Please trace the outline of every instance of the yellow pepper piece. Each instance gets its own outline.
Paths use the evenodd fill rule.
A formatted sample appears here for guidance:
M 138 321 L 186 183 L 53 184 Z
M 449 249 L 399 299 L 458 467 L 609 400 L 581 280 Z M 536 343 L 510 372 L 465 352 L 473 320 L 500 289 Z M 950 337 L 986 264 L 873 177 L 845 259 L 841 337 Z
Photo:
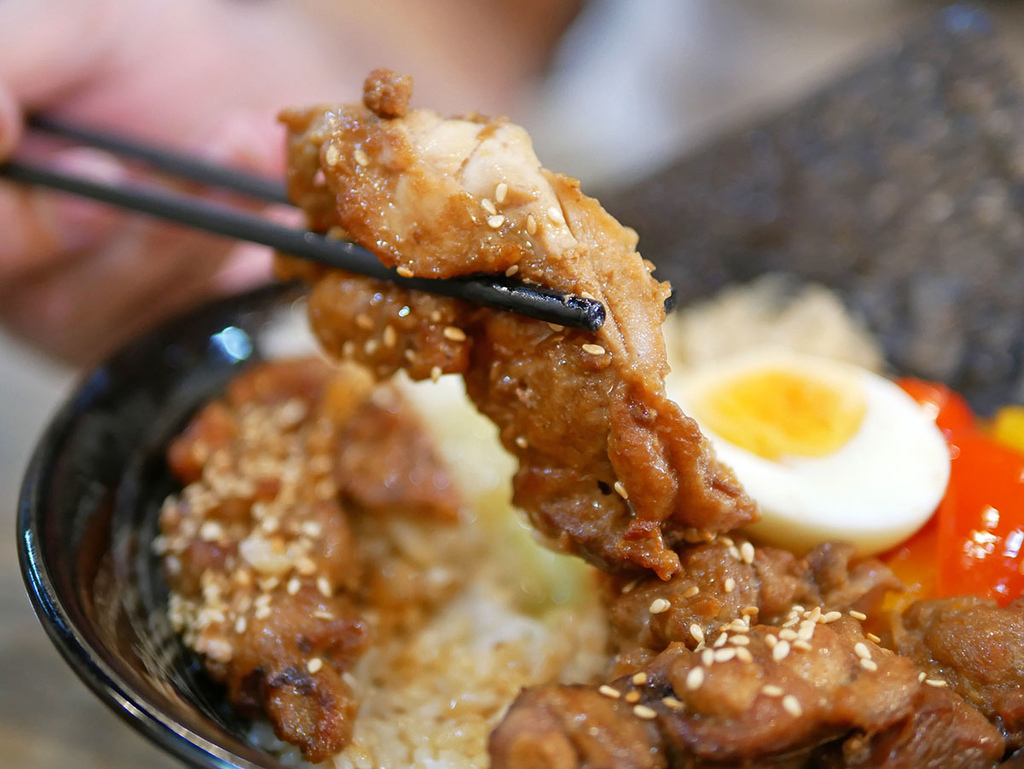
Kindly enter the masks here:
M 998 411 L 992 424 L 992 435 L 995 440 L 1000 443 L 1021 452 L 1024 452 L 1024 406 L 1013 405 L 1003 407 Z

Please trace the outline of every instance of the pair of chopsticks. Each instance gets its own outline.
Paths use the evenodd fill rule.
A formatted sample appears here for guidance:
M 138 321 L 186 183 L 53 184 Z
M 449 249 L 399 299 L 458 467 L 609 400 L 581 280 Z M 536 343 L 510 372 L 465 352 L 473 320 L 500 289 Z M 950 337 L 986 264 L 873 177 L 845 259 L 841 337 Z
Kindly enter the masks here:
M 413 289 L 455 298 L 557 324 L 596 332 L 605 320 L 605 307 L 598 301 L 501 276 L 481 275 L 444 279 L 405 277 L 380 263 L 374 254 L 357 244 L 270 222 L 258 215 L 205 199 L 150 186 L 109 184 L 61 172 L 50 167 L 14 158 L 0 165 L 0 176 L 18 182 L 63 191 L 226 237 L 265 245 L 287 254 Z M 269 203 L 291 204 L 282 186 L 274 181 L 119 137 L 38 116 L 30 121 L 29 130 L 68 139 L 135 160 L 165 173 Z

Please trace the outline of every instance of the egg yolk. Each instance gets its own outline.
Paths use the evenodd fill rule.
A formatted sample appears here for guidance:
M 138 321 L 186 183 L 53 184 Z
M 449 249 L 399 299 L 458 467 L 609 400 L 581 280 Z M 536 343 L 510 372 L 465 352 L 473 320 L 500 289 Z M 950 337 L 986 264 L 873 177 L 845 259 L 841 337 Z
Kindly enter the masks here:
M 774 460 L 782 456 L 821 457 L 833 453 L 849 441 L 858 430 L 866 412 L 865 398 L 857 381 L 816 371 L 762 368 L 728 376 L 708 385 L 690 404 L 692 415 L 703 425 L 727 441 L 765 459 Z

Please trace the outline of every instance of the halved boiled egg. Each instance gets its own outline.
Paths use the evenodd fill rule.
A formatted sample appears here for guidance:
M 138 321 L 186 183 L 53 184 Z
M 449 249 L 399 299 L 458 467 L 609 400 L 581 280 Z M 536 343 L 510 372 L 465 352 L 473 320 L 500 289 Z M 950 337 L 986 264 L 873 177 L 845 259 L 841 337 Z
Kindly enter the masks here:
M 667 380 L 668 394 L 699 424 L 723 462 L 729 465 L 762 510 L 762 520 L 749 528 L 752 535 L 798 552 L 830 539 L 851 541 L 862 555 L 880 552 L 913 535 L 933 514 L 946 489 L 951 461 L 943 436 L 917 403 L 894 383 L 867 370 L 846 363 L 780 350 L 769 350 L 748 354 L 686 372 L 673 372 Z

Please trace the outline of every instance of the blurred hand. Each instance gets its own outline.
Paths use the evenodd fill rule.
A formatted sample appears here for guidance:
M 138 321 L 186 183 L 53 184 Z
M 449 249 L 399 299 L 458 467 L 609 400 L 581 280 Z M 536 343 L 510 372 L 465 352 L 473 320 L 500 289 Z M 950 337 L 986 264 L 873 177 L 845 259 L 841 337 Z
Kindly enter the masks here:
M 380 65 L 415 75 L 416 102 L 443 110 L 508 112 L 540 66 L 544 53 L 574 9 L 574 0 L 551 4 L 549 13 L 522 14 L 513 3 L 480 4 L 474 0 L 447 0 L 427 5 L 414 0 L 295 0 L 4 0 L 0 5 L 0 161 L 23 142 L 23 115 L 37 110 L 195 153 L 215 161 L 271 176 L 283 174 L 283 134 L 273 117 L 284 106 L 359 99 L 364 75 Z M 166 225 L 66 196 L 0 182 L 0 320 L 21 337 L 73 363 L 91 363 L 140 330 L 175 311 L 213 295 L 237 290 L 269 279 L 268 251 Z M 53 153 L 48 160 L 72 171 L 107 180 L 124 179 L 132 173 L 115 158 L 96 150 L 79 148 Z

